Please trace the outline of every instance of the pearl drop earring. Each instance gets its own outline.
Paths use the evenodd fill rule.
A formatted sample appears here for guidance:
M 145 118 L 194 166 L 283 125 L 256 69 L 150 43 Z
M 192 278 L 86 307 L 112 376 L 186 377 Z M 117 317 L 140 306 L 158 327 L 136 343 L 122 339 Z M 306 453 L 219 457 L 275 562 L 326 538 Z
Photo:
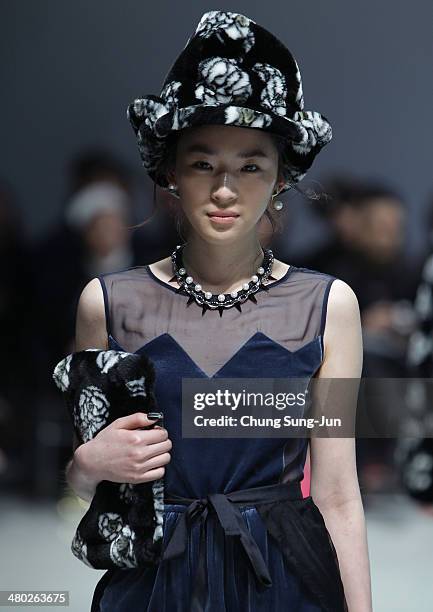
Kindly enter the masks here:
M 278 200 L 272 202 L 273 208 L 278 211 L 279 211 L 283 208 L 284 204 L 282 201 Z M 279 192 L 276 194 L 272 195 L 272 200 L 277 196 Z

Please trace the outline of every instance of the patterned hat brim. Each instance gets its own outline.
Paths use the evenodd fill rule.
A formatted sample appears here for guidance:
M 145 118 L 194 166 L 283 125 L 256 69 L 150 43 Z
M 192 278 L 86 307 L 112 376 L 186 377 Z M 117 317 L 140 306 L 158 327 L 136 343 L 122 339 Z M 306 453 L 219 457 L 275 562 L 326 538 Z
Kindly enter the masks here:
M 205 125 L 223 125 L 263 130 L 281 136 L 287 140 L 287 146 L 283 157 L 285 161 L 284 165 L 289 178 L 281 191 L 286 191 L 303 178 L 320 149 L 332 139 L 332 128 L 326 116 L 314 111 L 297 111 L 292 118 L 241 106 L 236 106 L 231 103 L 214 105 L 202 104 L 180 108 L 176 107 L 167 107 L 162 99 L 157 96 L 150 95 L 136 100 L 128 107 L 128 117 L 137 136 L 139 149 L 143 164 L 150 177 L 163 189 L 168 189 L 168 180 L 157 170 L 166 154 L 166 139 L 172 133 L 191 127 Z

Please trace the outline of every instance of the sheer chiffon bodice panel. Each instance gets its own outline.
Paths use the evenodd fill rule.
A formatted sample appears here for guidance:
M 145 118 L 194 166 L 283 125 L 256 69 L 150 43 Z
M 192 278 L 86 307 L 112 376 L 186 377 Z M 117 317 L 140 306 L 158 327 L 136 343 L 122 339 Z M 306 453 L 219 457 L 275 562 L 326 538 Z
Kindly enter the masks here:
M 162 334 L 169 334 L 208 376 L 212 376 L 246 343 L 257 333 L 263 334 L 289 351 L 294 352 L 320 337 L 322 330 L 323 301 L 330 277 L 321 273 L 291 266 L 283 277 L 268 284 L 268 291 L 262 289 L 255 294 L 258 304 L 248 301 L 242 304 L 242 313 L 235 308 L 226 309 L 220 318 L 218 311 L 207 311 L 204 316 L 200 307 L 195 302 L 186 307 L 186 296 L 176 293 L 177 283 L 169 285 L 155 276 L 147 266 L 139 266 L 102 276 L 105 284 L 107 330 L 120 346 L 133 353 Z

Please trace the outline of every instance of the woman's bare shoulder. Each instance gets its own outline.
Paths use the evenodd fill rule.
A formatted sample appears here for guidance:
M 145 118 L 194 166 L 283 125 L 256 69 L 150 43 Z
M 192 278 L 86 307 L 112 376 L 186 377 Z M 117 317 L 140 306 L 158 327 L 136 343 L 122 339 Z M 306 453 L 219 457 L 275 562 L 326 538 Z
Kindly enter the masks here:
M 108 338 L 106 330 L 105 311 L 104 299 L 102 287 L 98 278 L 94 278 L 86 284 L 81 293 L 78 302 L 76 318 L 75 339 L 75 350 L 78 351 L 88 348 L 99 348 L 106 349 L 108 346 Z
M 351 286 L 348 283 L 336 277 L 331 286 L 328 299 L 328 316 L 330 316 L 341 323 L 346 323 L 350 325 L 359 318 L 359 306 L 357 297 Z
M 362 368 L 362 332 L 359 305 L 356 295 L 351 287 L 343 280 L 336 278 L 331 285 L 328 300 L 324 337 L 325 359 L 320 371 L 320 376 L 343 378 L 356 378 L 360 375 Z

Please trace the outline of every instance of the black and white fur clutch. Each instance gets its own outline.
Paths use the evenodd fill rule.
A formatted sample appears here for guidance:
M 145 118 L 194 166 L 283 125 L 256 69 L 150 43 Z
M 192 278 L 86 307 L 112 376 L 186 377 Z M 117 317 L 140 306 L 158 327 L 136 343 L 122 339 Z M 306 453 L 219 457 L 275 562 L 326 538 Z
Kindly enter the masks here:
M 78 526 L 73 539 L 71 549 L 75 556 L 94 569 L 131 568 L 157 563 L 162 555 L 164 493 L 164 478 L 149 482 L 137 484 L 102 481 L 98 484 L 90 506 Z M 63 395 L 78 439 L 83 443 L 90 441 L 105 427 L 118 418 L 138 412 L 149 414 L 158 410 L 154 393 L 155 370 L 152 362 L 146 355 L 114 350 L 89 349 L 69 354 L 57 364 L 53 372 L 53 379 Z M 163 414 L 159 412 L 159 419 L 153 424 L 163 425 Z

